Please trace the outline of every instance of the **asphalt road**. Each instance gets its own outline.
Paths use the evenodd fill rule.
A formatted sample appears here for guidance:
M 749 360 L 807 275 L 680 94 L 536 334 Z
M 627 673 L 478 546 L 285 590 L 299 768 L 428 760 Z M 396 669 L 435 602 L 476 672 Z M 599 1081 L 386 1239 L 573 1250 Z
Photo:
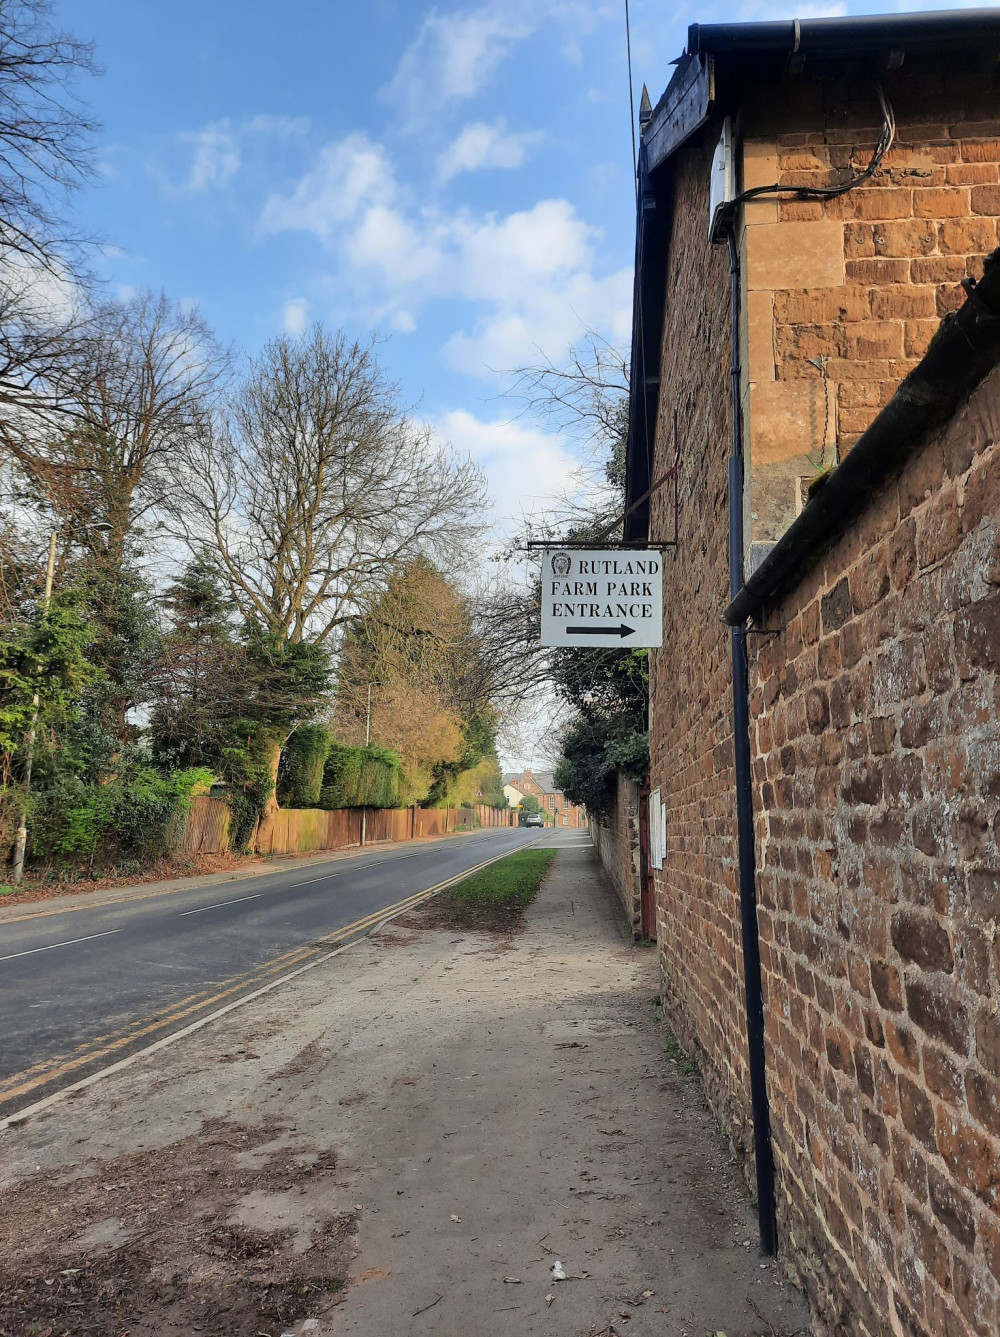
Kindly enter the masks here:
M 534 830 L 502 829 L 366 853 L 317 865 L 314 861 L 270 874 L 0 924 L 0 1114 L 7 1115 L 183 1027 L 373 927 L 388 908 L 497 855 L 522 847 L 544 834 Z

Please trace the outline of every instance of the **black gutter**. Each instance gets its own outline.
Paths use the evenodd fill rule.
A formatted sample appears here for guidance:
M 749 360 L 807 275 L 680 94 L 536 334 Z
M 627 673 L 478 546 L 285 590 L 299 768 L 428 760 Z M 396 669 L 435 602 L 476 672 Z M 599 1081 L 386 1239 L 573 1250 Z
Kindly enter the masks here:
M 730 626 L 743 626 L 749 618 L 760 620 L 767 608 L 801 581 L 806 570 L 869 502 L 873 493 L 902 468 L 934 428 L 945 421 L 1000 361 L 1000 248 L 987 257 L 983 278 L 970 291 L 963 306 L 945 319 L 922 361 L 903 381 L 893 397 L 850 451 L 842 463 L 834 470 L 742 588 L 733 591 L 722 619 Z
M 755 1161 L 760 1248 L 767 1257 L 776 1255 L 777 1241 L 773 1155 L 766 1084 L 764 1019 L 756 893 L 751 757 L 749 735 L 749 691 L 746 626 L 733 625 L 731 635 L 732 651 L 734 764 L 738 846 L 738 876 L 741 920 L 749 1070 Z M 740 253 L 733 229 L 728 234 L 731 279 L 732 327 L 731 383 L 732 391 L 732 441 L 729 462 L 729 564 L 731 597 L 735 596 L 743 584 L 744 525 L 743 520 L 744 476 L 739 325 L 740 299 Z
M 729 24 L 692 24 L 688 30 L 687 53 L 742 57 L 766 52 L 831 56 L 869 55 L 880 46 L 909 52 L 926 51 L 936 54 L 949 49 L 975 51 L 980 45 L 1000 42 L 1000 8 L 961 11 L 943 11 L 918 14 L 896 14 Z

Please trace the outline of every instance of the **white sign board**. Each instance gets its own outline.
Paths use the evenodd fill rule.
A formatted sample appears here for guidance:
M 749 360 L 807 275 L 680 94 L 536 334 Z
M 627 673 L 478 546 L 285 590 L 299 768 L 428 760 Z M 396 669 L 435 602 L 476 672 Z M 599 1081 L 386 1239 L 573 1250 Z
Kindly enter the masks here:
M 544 551 L 541 587 L 541 645 L 560 647 L 658 647 L 662 645 L 662 555 L 656 551 L 552 549 Z
M 662 804 L 660 790 L 656 789 L 650 793 L 648 802 L 649 842 L 650 863 L 653 868 L 659 870 L 663 869 L 663 850 L 664 838 L 661 828 L 664 821 L 665 810 Z

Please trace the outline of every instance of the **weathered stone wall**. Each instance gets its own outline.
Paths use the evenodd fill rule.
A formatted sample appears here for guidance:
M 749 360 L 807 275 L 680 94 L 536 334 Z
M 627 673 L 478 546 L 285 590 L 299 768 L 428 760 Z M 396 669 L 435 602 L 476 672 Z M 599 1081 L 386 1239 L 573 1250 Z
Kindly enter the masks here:
M 744 407 L 750 443 L 751 481 L 749 539 L 760 543 L 777 539 L 802 507 L 809 481 L 847 452 L 925 350 L 942 317 L 965 300 L 959 280 L 981 275 L 983 257 L 996 246 L 1000 193 L 1000 119 L 996 84 L 974 69 L 955 75 L 911 74 L 906 63 L 884 82 L 897 117 L 897 137 L 879 172 L 858 189 L 830 199 L 761 199 L 746 206 L 742 244 L 745 279 L 744 340 Z M 830 187 L 863 170 L 878 139 L 881 109 L 871 82 L 792 80 L 776 98 L 773 87 L 749 92 L 744 107 L 743 186 Z
M 930 438 L 782 605 L 767 613 L 774 636 L 751 636 L 752 727 L 759 890 L 770 1094 L 784 1257 L 794 1261 L 820 1312 L 849 1334 L 996 1334 L 1000 1329 L 1000 595 L 1000 369 L 944 429 Z
M 606 873 L 614 888 L 633 933 L 638 939 L 642 934 L 639 829 L 639 792 L 637 783 L 618 773 L 614 800 L 602 818 L 593 818 L 590 827 L 594 843 Z
M 662 970 L 662 998 L 671 1027 L 686 1050 L 698 1056 L 707 1094 L 735 1146 L 752 1157 L 738 900 L 729 635 L 719 616 L 728 601 L 728 455 L 731 442 L 729 265 L 725 247 L 710 246 L 707 235 L 709 169 L 718 127 L 680 151 L 672 164 L 673 216 L 666 285 L 666 314 L 661 369 L 660 412 L 652 477 L 662 476 L 678 453 L 678 545 L 664 551 L 664 628 L 662 649 L 651 651 L 651 788 L 659 787 L 667 810 L 667 851 L 663 870 L 654 874 L 657 897 L 657 938 Z M 674 537 L 674 495 L 668 484 L 651 498 L 651 538 L 658 541 Z

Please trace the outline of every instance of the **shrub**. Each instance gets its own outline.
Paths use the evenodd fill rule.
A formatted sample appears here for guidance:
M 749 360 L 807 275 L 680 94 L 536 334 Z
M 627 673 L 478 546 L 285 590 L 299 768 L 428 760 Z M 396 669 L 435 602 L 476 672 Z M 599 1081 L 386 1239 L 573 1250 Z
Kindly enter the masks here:
M 585 806 L 590 814 L 599 815 L 605 811 L 613 793 L 616 772 L 621 771 L 637 780 L 643 778 L 648 770 L 649 760 L 648 734 L 636 730 L 626 716 L 615 719 L 598 719 L 592 722 L 580 718 L 567 732 L 562 741 L 562 757 L 554 771 L 554 782 L 571 801 Z
M 396 807 L 400 800 L 402 778 L 400 760 L 393 751 L 372 746 L 365 748 L 333 742 L 325 764 L 322 787 L 319 797 L 319 807 L 326 809 L 335 809 L 366 806 L 381 808 Z
M 93 865 L 99 854 L 101 866 L 136 866 L 164 855 L 178 831 L 194 794 L 211 783 L 211 773 L 199 767 L 164 775 L 150 767 L 140 767 L 106 785 L 87 784 L 75 776 L 59 776 L 51 786 L 31 796 L 28 823 L 31 858 L 48 865 Z
M 318 806 L 324 782 L 324 770 L 333 742 L 330 731 L 322 724 L 306 724 L 295 729 L 286 741 L 282 751 L 277 784 L 277 797 L 281 806 L 296 808 L 314 808 Z

